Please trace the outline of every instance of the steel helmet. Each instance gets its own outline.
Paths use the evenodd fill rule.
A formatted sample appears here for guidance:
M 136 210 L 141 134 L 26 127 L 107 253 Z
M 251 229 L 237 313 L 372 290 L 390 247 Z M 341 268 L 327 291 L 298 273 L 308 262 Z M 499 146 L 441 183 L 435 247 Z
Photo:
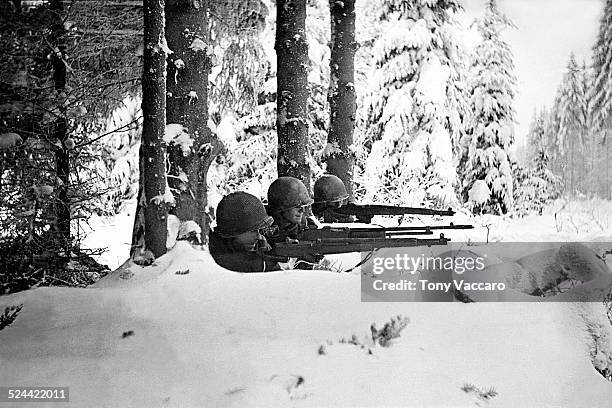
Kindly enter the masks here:
M 217 207 L 216 214 L 217 225 L 216 232 L 220 235 L 226 237 L 231 237 L 239 235 L 246 232 L 252 231 L 271 226 L 274 220 L 267 214 L 264 206 L 258 198 L 251 194 L 244 192 L 234 192 L 222 198 Z
M 267 193 L 269 209 L 274 212 L 283 211 L 296 207 L 311 205 L 313 201 L 305 185 L 299 180 L 293 177 L 280 177 L 270 185 Z
M 348 199 L 349 195 L 344 184 L 340 178 L 334 175 L 327 174 L 320 177 L 314 184 L 314 203 L 319 204 L 342 201 Z

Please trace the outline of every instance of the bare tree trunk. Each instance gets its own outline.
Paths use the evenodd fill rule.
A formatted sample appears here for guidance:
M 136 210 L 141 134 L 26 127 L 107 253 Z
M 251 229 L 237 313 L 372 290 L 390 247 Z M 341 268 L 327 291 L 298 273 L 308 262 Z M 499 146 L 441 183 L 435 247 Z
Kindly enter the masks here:
M 56 237 L 63 250 L 68 254 L 71 244 L 71 236 L 70 225 L 71 221 L 70 206 L 70 201 L 68 197 L 68 192 L 70 168 L 70 155 L 65 143 L 68 137 L 68 129 L 65 106 L 62 102 L 58 107 L 59 114 L 54 126 L 54 138 L 60 142 L 60 146 L 55 151 L 55 157 L 56 175 L 59 181 L 57 185 L 57 201 L 55 206 L 56 226 Z M 52 27 L 52 47 L 51 58 L 53 69 L 54 88 L 58 94 L 66 92 L 67 72 L 65 58 L 66 45 L 64 36 L 65 32 L 63 22 L 63 2 L 59 0 L 53 0 L 50 5 L 50 9 L 54 12 L 54 21 Z
M 306 6 L 306 0 L 277 0 L 276 42 L 275 47 L 277 54 L 277 122 L 278 148 L 277 167 L 279 176 L 293 176 L 303 181 L 306 186 L 310 187 L 310 169 L 307 162 L 308 132 L 307 111 L 308 85 L 307 78 L 308 56 L 308 47 L 305 30 Z
M 168 56 L 167 97 L 167 123 L 183 124 L 193 142 L 190 151 L 186 153 L 180 146 L 174 145 L 169 147 L 170 166 L 169 173 L 169 184 L 173 191 L 176 201 L 174 212 L 182 221 L 193 220 L 199 224 L 203 231 L 202 237 L 207 236 L 210 220 L 207 210 L 207 173 L 212 161 L 221 148 L 221 143 L 211 132 L 207 125 L 208 119 L 208 78 L 211 66 L 209 54 L 210 48 L 208 36 L 208 1 L 180 0 L 166 0 L 166 29 L 168 44 L 173 53 Z
M 166 177 L 165 164 L 166 146 L 163 138 L 165 130 L 166 118 L 165 108 L 166 78 L 165 66 L 166 60 L 166 53 L 164 5 L 164 0 L 144 0 L 144 60 L 142 84 L 142 93 L 143 131 L 140 152 L 140 168 L 141 180 L 139 194 L 139 200 L 135 222 L 134 232 L 140 236 L 133 236 L 133 244 L 142 245 L 144 240 L 144 250 L 149 250 L 157 258 L 166 252 L 167 218 L 167 204 L 163 199 L 166 188 Z M 134 256 L 136 247 L 131 251 Z
M 357 44 L 355 40 L 355 8 L 354 0 L 346 0 L 342 1 L 330 0 L 331 26 L 331 47 L 329 100 L 331 113 L 330 118 L 330 127 L 328 135 L 328 143 L 335 148 L 326 159 L 328 172 L 339 177 L 345 185 L 348 193 L 352 197 L 352 183 L 354 163 L 354 156 L 350 149 L 353 142 L 356 106 L 356 97 L 354 83 L 354 61 Z

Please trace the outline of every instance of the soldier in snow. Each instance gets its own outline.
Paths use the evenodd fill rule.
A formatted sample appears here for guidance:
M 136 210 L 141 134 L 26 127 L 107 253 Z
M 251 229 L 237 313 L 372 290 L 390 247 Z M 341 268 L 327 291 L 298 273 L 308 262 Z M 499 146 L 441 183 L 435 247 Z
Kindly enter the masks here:
M 318 218 L 327 223 L 342 222 L 355 222 L 355 216 L 343 214 L 333 211 L 348 203 L 349 195 L 344 184 L 341 179 L 334 175 L 329 174 L 325 174 L 318 179 L 314 185 L 314 195 L 313 212 Z
M 291 177 L 280 177 L 270 185 L 267 195 L 268 203 L 267 208 L 268 214 L 272 216 L 275 224 L 278 228 L 277 232 L 268 238 L 272 243 L 277 242 L 283 242 L 287 240 L 299 240 L 299 233 L 308 228 L 317 228 L 317 223 L 310 214 L 310 206 L 313 202 L 305 185 L 298 179 Z M 310 255 L 297 261 L 294 268 L 303 269 L 312 269 L 313 264 L 319 263 L 323 258 L 323 256 L 315 255 Z
M 315 216 L 324 222 L 329 223 L 348 223 L 359 222 L 370 223 L 372 219 L 371 215 L 362 214 L 358 216 L 338 212 L 337 209 L 348 204 L 351 200 L 344 184 L 340 178 L 334 175 L 329 174 L 325 174 L 318 179 L 314 185 L 314 202 L 312 206 L 313 212 Z
M 271 231 L 274 220 L 267 214 L 264 206 L 258 198 L 245 192 L 235 192 L 224 197 L 218 204 L 216 213 L 217 227 L 209 232 L 209 250 L 216 263 L 227 269 L 238 272 L 264 272 L 280 270 L 278 263 L 266 260 L 263 254 L 271 249 L 265 237 L 272 235 Z
M 308 219 L 309 207 L 313 202 L 305 185 L 298 179 L 291 177 L 280 177 L 269 186 L 267 195 L 268 201 L 267 210 L 269 215 L 273 217 L 275 223 L 278 227 L 278 236 L 282 241 L 286 237 L 293 239 L 297 239 L 299 233 L 308 227 L 309 223 Z

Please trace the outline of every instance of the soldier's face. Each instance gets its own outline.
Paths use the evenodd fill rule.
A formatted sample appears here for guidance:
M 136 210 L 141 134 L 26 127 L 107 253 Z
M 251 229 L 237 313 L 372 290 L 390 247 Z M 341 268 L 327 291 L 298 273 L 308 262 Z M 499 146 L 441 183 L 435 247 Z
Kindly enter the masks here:
M 249 231 L 234 237 L 233 244 L 234 248 L 239 251 L 255 251 L 260 244 L 261 246 L 261 240 L 265 241 L 265 237 L 264 237 L 257 231 Z
M 304 215 L 305 211 L 305 207 L 295 207 L 287 210 L 282 213 L 282 215 L 288 222 L 296 224 L 300 224 Z

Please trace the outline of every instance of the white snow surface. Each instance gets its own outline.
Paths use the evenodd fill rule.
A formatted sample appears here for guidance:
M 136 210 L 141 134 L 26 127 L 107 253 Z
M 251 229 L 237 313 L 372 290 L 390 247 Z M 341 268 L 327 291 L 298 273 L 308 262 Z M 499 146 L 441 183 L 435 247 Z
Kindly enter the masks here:
M 184 156 L 188 156 L 191 152 L 194 141 L 189 134 L 187 128 L 180 124 L 172 123 L 165 126 L 164 141 L 169 144 L 174 144 L 179 145 L 181 149 Z
M 148 268 L 126 265 L 88 289 L 42 288 L 0 297 L 0 306 L 23 304 L 23 309 L 13 324 L 0 332 L 0 384 L 70 386 L 70 407 L 182 407 L 461 406 L 482 406 L 483 402 L 460 389 L 468 383 L 483 389 L 493 387 L 498 394 L 487 404 L 493 407 L 608 407 L 612 397 L 612 386 L 595 371 L 589 357 L 589 341 L 583 316 L 597 312 L 592 304 L 476 303 L 364 303 L 360 302 L 360 275 L 313 271 L 286 271 L 262 274 L 242 274 L 226 271 L 215 264 L 209 254 L 180 241 L 174 249 Z M 388 349 L 371 343 L 369 326 L 374 322 L 380 327 L 398 313 L 411 319 L 407 327 Z M 337 342 L 342 338 L 349 338 L 354 334 L 367 348 Z M 321 345 L 325 345 L 325 355 L 317 353 Z

